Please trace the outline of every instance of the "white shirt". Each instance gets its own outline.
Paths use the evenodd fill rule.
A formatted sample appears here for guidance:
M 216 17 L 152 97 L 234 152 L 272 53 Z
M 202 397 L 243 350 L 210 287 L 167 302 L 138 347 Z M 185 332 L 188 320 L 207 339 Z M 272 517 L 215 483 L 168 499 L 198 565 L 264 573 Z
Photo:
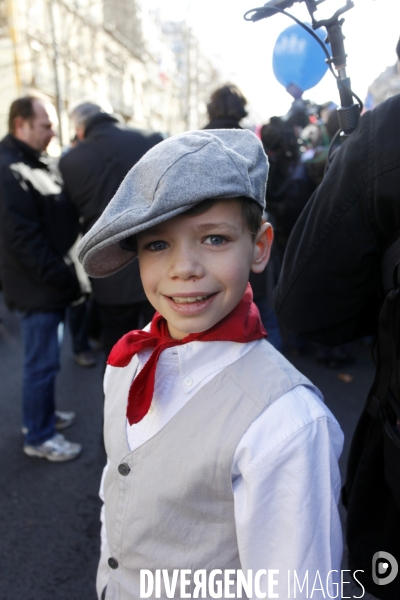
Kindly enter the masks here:
M 307 569 L 309 573 L 309 596 L 316 600 L 329 597 L 326 591 L 326 577 L 330 569 L 340 571 L 342 551 L 342 533 L 337 506 L 341 486 L 338 461 L 343 445 L 343 434 L 335 418 L 315 391 L 305 386 L 297 386 L 266 409 L 251 425 L 236 448 L 231 469 L 238 545 L 242 570 L 279 569 L 279 574 L 274 576 L 278 583 L 272 590 L 282 598 L 294 597 L 293 587 L 288 595 L 288 571 L 296 571 L 301 586 Z M 131 426 L 127 423 L 127 439 L 131 452 L 161 430 L 198 390 L 223 369 L 235 362 L 260 342 L 256 341 L 245 344 L 230 342 L 193 342 L 167 349 L 161 353 L 157 366 L 153 399 L 150 411 L 140 422 Z M 139 369 L 143 367 L 150 355 L 151 349 L 138 353 Z M 312 597 L 310 592 L 318 570 L 321 575 L 325 591 L 317 591 L 321 586 L 317 580 Z M 115 367 L 107 366 L 103 387 L 107 394 L 107 383 Z M 104 525 L 102 531 L 102 549 L 106 543 Z M 265 576 L 260 582 L 267 592 Z M 328 588 L 333 597 L 335 589 Z

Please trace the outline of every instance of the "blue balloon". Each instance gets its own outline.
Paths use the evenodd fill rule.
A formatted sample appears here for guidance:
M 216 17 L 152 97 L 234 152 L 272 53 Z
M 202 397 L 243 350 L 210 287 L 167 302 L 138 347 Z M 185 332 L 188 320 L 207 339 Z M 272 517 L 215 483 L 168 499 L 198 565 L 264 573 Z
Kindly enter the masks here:
M 304 29 L 300 25 L 296 24 L 284 30 L 279 36 L 275 44 L 273 55 L 273 69 L 275 76 L 280 83 L 296 98 L 300 97 L 304 91 L 313 87 L 322 79 L 329 66 L 325 63 L 326 56 L 317 41 Z M 322 41 L 326 40 L 326 33 L 325 29 L 321 28 L 315 32 Z M 329 52 L 329 45 L 326 46 Z

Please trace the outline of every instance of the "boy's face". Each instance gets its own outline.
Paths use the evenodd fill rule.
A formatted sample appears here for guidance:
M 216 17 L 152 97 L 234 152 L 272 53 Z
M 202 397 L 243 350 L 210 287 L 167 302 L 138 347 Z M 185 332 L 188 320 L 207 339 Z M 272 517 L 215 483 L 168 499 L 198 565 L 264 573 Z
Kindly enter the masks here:
M 250 271 L 261 272 L 267 264 L 273 236 L 271 225 L 263 223 L 254 241 L 243 219 L 240 202 L 234 199 L 217 201 L 203 213 L 196 215 L 179 215 L 138 234 L 137 242 L 140 271 L 145 292 L 152 305 L 166 319 L 171 337 L 181 339 L 192 333 L 202 332 L 210 328 L 230 313 L 240 301 L 245 291 Z

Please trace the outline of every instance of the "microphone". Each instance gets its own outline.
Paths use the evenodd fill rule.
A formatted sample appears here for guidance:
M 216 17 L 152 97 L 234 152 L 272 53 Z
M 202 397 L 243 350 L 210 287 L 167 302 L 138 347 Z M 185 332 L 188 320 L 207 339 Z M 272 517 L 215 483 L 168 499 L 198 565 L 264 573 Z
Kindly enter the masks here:
M 271 16 L 278 13 L 279 11 L 274 9 L 283 10 L 292 6 L 296 2 L 300 2 L 305 0 L 271 0 L 268 2 L 255 13 L 252 16 L 250 20 L 255 21 Z

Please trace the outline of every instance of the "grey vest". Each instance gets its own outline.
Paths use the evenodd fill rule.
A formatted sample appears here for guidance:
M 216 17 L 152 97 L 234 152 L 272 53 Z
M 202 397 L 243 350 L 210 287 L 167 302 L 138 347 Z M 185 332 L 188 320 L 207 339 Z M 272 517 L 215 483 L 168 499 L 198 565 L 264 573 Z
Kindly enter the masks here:
M 99 595 L 107 584 L 106 600 L 139 600 L 139 577 L 141 569 L 168 569 L 171 575 L 174 569 L 189 569 L 193 572 L 200 569 L 241 569 L 236 536 L 231 470 L 235 449 L 248 428 L 267 407 L 295 386 L 312 384 L 266 341 L 262 339 L 251 351 L 221 372 L 205 385 L 187 403 L 157 434 L 133 452 L 129 451 L 126 436 L 126 404 L 120 400 L 127 397 L 130 378 L 120 378 L 117 368 L 105 405 L 105 445 L 110 462 L 104 485 L 108 548 L 103 554 L 100 562 L 97 587 Z M 130 369 L 133 377 L 138 365 L 135 358 L 126 369 Z M 180 598 L 179 586 L 174 597 Z M 166 597 L 162 586 L 161 597 Z M 120 389 L 122 380 L 126 389 Z

